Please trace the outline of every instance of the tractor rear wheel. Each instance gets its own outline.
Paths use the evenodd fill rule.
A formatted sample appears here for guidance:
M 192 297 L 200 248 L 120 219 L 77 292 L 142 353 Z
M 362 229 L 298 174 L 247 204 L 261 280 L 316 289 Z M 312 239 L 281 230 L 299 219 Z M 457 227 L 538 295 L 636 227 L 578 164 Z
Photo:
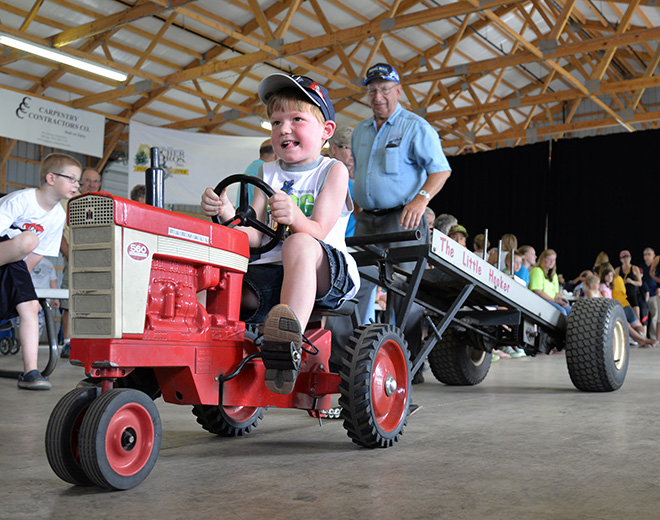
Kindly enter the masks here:
M 566 338 L 566 359 L 570 377 L 575 387 L 580 390 L 594 392 L 605 392 L 617 390 L 622 386 L 627 372 L 629 357 L 629 349 L 628 326 L 624 310 L 616 300 L 601 298 L 587 298 L 577 301 L 573 306 L 569 317 Z
M 192 411 L 197 418 L 197 422 L 202 426 L 204 430 L 222 437 L 239 437 L 249 433 L 253 427 L 256 428 L 258 421 L 262 419 L 264 409 L 260 407 L 236 406 L 194 405 Z
M 150 397 L 143 393 L 132 389 L 113 389 L 104 393 L 93 402 L 83 420 L 80 433 L 80 455 L 84 471 L 96 485 L 107 488 L 124 490 L 135 487 L 145 479 L 154 467 L 160 450 L 162 429 L 161 422 L 156 406 Z
M 470 386 L 479 384 L 487 376 L 492 360 L 491 354 L 486 350 L 482 337 L 466 330 L 460 331 L 450 326 L 444 333 L 442 338 L 429 354 L 428 361 L 433 374 L 437 380 L 447 385 L 460 386 Z
M 45 440 L 46 453 L 49 464 L 58 477 L 69 483 L 80 486 L 91 486 L 94 482 L 86 475 L 81 463 L 79 451 L 79 437 L 81 425 L 91 403 L 100 395 L 101 391 L 100 387 L 85 387 L 72 390 L 62 397 L 53 410 L 49 419 L 46 431 Z
M 369 448 L 387 448 L 398 442 L 407 421 L 411 380 L 409 354 L 406 342 L 396 326 L 384 324 L 371 324 L 357 329 L 349 341 L 340 371 L 341 382 L 339 387 L 340 393 L 339 403 L 344 427 L 354 443 Z

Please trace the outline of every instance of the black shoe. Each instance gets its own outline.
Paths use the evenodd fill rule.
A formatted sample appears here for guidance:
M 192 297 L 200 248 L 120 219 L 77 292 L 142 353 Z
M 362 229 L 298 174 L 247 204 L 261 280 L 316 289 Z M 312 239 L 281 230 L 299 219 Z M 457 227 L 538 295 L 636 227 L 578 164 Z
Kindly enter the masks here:
M 424 376 L 422 372 L 422 371 L 421 367 L 413 377 L 412 381 L 412 385 L 416 385 L 419 384 L 424 383 Z
M 280 304 L 272 308 L 268 314 L 264 323 L 264 331 L 261 349 L 263 362 L 266 369 L 265 374 L 265 385 L 272 392 L 279 394 L 290 394 L 293 390 L 300 369 L 301 357 L 302 333 L 300 324 L 294 312 L 288 305 Z
M 66 343 L 63 347 L 61 352 L 60 354 L 60 358 L 69 359 L 70 355 L 70 343 Z
M 24 374 L 21 374 L 18 378 L 17 386 L 22 389 L 33 390 L 50 390 L 52 385 L 49 380 L 40 373 L 39 370 L 32 370 Z

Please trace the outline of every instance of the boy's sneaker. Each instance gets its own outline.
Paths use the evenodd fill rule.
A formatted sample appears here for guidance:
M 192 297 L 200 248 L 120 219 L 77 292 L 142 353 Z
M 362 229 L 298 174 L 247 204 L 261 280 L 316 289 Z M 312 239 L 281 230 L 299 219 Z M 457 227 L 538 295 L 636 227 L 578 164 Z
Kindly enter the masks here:
M 22 389 L 35 390 L 47 390 L 51 389 L 51 382 L 45 377 L 36 369 L 28 372 L 19 376 L 17 386 Z
M 263 341 L 261 346 L 262 358 L 265 368 L 265 385 L 271 391 L 278 394 L 290 394 L 293 390 L 300 368 L 301 358 L 302 332 L 300 324 L 294 312 L 288 305 L 278 304 L 270 310 L 264 323 Z
M 69 359 L 70 355 L 70 343 L 68 342 L 66 343 L 65 343 L 60 354 L 60 357 L 65 359 Z

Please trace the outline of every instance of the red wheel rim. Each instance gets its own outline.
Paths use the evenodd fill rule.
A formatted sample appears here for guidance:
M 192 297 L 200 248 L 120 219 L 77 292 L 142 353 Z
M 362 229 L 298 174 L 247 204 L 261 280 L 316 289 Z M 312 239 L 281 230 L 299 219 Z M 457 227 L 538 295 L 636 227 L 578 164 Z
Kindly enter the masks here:
M 152 452 L 154 444 L 154 428 L 151 415 L 143 406 L 137 403 L 128 403 L 120 408 L 111 419 L 107 429 L 105 447 L 108 461 L 113 471 L 121 476 L 127 477 L 136 474 L 145 466 Z
M 382 344 L 376 356 L 372 377 L 372 387 L 371 392 L 373 409 L 375 418 L 380 428 L 385 431 L 395 431 L 406 412 L 408 383 L 408 375 L 407 362 L 400 347 L 396 341 L 388 340 Z M 396 384 L 395 388 L 392 392 L 392 382 Z
M 225 415 L 230 419 L 236 422 L 243 422 L 251 418 L 255 413 L 257 409 L 256 407 L 238 406 L 223 406 L 222 408 Z

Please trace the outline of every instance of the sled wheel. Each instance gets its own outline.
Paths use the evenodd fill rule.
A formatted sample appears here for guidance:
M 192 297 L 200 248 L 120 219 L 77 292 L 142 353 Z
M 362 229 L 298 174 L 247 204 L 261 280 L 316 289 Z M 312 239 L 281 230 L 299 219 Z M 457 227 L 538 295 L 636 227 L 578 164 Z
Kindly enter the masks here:
M 491 353 L 487 351 L 483 337 L 469 331 L 460 331 L 454 328 L 447 328 L 442 338 L 429 354 L 428 361 L 433 374 L 437 380 L 447 385 L 458 386 L 470 386 L 479 384 L 487 376 L 492 360 Z
M 383 324 L 372 324 L 358 328 L 348 342 L 340 372 L 341 382 L 339 387 L 340 393 L 339 405 L 342 409 L 341 416 L 348 435 L 356 444 L 370 448 L 388 448 L 399 440 L 407 421 L 411 380 L 409 355 L 406 342 L 396 326 Z
M 263 407 L 233 406 L 194 405 L 192 411 L 197 418 L 197 422 L 202 426 L 204 430 L 222 437 L 238 437 L 243 436 L 258 426 L 258 421 L 263 418 Z
M 220 196 L 223 191 L 230 185 L 236 183 L 240 184 L 239 199 L 239 204 L 236 210 L 235 216 L 221 224 L 225 225 L 236 224 L 255 228 L 271 239 L 267 242 L 257 247 L 250 247 L 251 254 L 261 254 L 271 250 L 279 244 L 283 237 L 287 226 L 279 226 L 273 228 L 257 219 L 254 209 L 249 205 L 247 188 L 248 184 L 252 184 L 264 193 L 268 199 L 274 194 L 274 190 L 264 181 L 260 178 L 248 175 L 236 174 L 227 177 L 220 182 L 214 190 L 216 194 Z M 220 224 L 217 215 L 212 221 Z
M 121 490 L 133 488 L 144 480 L 153 468 L 159 453 L 161 438 L 161 421 L 155 405 L 149 396 L 134 389 L 113 389 L 104 393 L 93 402 L 83 420 L 79 443 L 82 466 L 85 472 L 94 483 L 102 487 Z
M 11 348 L 12 342 L 11 338 L 7 336 L 0 338 L 0 354 L 5 355 L 9 354 Z
M 575 387 L 581 391 L 604 392 L 617 390 L 622 386 L 627 372 L 629 357 L 629 343 L 627 322 L 623 308 L 616 300 L 600 298 L 578 300 L 573 306 L 568 321 L 566 340 L 566 359 L 570 377 Z
M 49 419 L 46 431 L 45 440 L 46 453 L 49 464 L 58 477 L 71 484 L 82 486 L 91 486 L 93 483 L 82 468 L 79 452 L 79 434 L 83 419 L 90 405 L 100 394 L 100 388 L 92 387 L 74 389 L 62 397 L 53 410 Z

